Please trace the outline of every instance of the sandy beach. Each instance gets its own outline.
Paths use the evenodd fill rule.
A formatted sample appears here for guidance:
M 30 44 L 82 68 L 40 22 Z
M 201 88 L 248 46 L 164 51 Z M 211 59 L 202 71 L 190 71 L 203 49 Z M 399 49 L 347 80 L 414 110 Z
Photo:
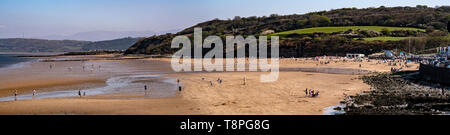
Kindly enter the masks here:
M 0 101 L 0 114 L 55 114 L 59 115 L 70 114 L 155 114 L 163 115 L 168 114 L 179 114 L 183 115 L 198 114 L 216 115 L 227 114 L 266 114 L 311 115 L 322 115 L 325 107 L 336 105 L 348 95 L 355 95 L 364 91 L 370 90 L 370 86 L 364 83 L 359 77 L 363 74 L 368 74 L 372 72 L 389 72 L 392 66 L 377 61 L 343 62 L 339 60 L 325 59 L 318 61 L 304 58 L 300 59 L 280 59 L 280 75 L 276 82 L 264 83 L 260 82 L 259 75 L 269 73 L 263 72 L 196 72 L 180 73 L 172 71 L 169 58 L 149 58 L 129 57 L 125 58 L 115 55 L 105 55 L 101 56 L 63 56 L 44 58 L 39 58 L 44 61 L 29 62 L 23 66 L 11 69 L 0 69 L 0 98 L 12 97 L 14 90 L 19 90 L 19 101 Z M 65 96 L 57 97 L 29 99 L 20 99 L 21 95 L 29 95 L 34 88 L 38 90 L 38 98 L 40 93 L 55 93 L 66 90 Z M 305 88 L 320 91 L 320 96 L 314 98 L 305 95 Z M 183 88 L 182 92 L 177 91 L 176 78 L 181 81 Z M 82 90 L 88 94 L 80 98 L 77 94 L 77 90 Z M 404 70 L 416 70 L 417 64 L 409 63 L 410 67 Z M 219 77 L 224 81 L 221 85 L 216 81 Z M 243 85 L 244 75 L 247 79 L 247 84 Z M 320 70 L 308 71 L 303 69 L 321 69 Z M 148 86 L 148 91 L 144 91 L 144 85 Z M 338 69 L 339 73 L 331 71 Z M 326 60 L 329 64 L 323 64 Z M 209 82 L 214 82 L 213 86 Z

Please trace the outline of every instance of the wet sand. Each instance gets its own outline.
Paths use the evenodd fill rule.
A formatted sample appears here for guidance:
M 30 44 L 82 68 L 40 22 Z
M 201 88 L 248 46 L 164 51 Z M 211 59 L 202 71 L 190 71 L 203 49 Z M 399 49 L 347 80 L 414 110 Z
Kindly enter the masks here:
M 166 97 L 151 96 L 147 98 L 142 92 L 140 85 L 121 88 L 124 92 L 95 95 L 91 95 L 81 98 L 74 96 L 68 97 L 0 102 L 0 114 L 314 114 L 321 115 L 325 107 L 336 105 L 347 95 L 354 95 L 370 89 L 356 74 L 332 74 L 325 72 L 318 73 L 314 72 L 288 71 L 282 69 L 295 68 L 342 68 L 360 70 L 366 70 L 382 72 L 389 71 L 390 67 L 384 64 L 376 64 L 372 62 L 351 62 L 333 63 L 322 65 L 317 61 L 306 59 L 295 60 L 291 59 L 281 59 L 280 64 L 280 74 L 278 82 L 266 83 L 260 83 L 259 76 L 264 72 L 224 72 L 174 73 L 170 67 L 170 59 L 166 58 L 127 59 L 119 60 L 114 56 L 88 56 L 73 56 L 58 58 L 64 61 L 36 62 L 31 64 L 27 67 L 6 71 L 1 71 L 0 84 L 0 97 L 10 96 L 13 89 L 18 89 L 22 92 L 30 94 L 32 86 L 49 91 L 58 91 L 57 87 L 70 87 L 66 89 L 78 88 L 87 83 L 93 83 L 88 86 L 94 88 L 104 86 L 108 78 L 127 75 L 158 75 L 169 77 L 173 83 L 179 77 L 184 87 L 182 92 L 176 92 L 172 96 Z M 306 97 L 304 92 L 306 88 L 320 91 L 320 96 L 315 98 Z M 164 93 L 165 89 L 172 89 L 165 86 L 150 88 L 150 95 L 160 92 Z M 84 65 L 89 68 L 94 63 L 94 71 L 83 71 L 80 65 Z M 77 61 L 65 61 L 63 60 L 69 58 L 88 59 Z M 220 76 L 224 82 L 219 86 L 216 81 Z M 49 70 L 48 64 L 54 64 L 57 69 Z M 244 75 L 247 79 L 248 85 L 242 85 Z M 215 82 L 215 86 L 210 86 L 209 80 Z M 114 59 L 102 59 L 108 57 L 114 57 Z M 68 71 L 67 67 L 72 67 L 72 71 Z M 100 70 L 95 69 L 100 64 Z M 84 85 L 82 89 L 88 89 Z M 359 69 L 359 64 L 363 65 Z M 55 77 L 65 78 L 60 79 Z
M 179 115 L 200 114 L 198 109 L 193 104 L 175 97 L 176 98 L 152 99 L 132 99 L 127 100 L 123 99 L 88 99 L 90 98 L 82 99 L 73 98 L 51 99 L 29 100 L 0 102 L 0 114 L 41 114 L 64 115 L 82 115 L 91 114 L 100 115 L 122 114 L 151 115 L 149 114 L 158 115 Z M 107 96 L 113 96 L 112 94 Z

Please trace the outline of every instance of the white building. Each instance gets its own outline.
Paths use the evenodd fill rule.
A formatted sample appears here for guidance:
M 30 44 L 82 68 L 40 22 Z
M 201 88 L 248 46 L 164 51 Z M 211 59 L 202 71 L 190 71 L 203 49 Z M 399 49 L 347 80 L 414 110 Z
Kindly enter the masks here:
M 346 57 L 351 58 L 362 58 L 366 56 L 363 54 L 352 54 L 348 53 L 347 52 Z

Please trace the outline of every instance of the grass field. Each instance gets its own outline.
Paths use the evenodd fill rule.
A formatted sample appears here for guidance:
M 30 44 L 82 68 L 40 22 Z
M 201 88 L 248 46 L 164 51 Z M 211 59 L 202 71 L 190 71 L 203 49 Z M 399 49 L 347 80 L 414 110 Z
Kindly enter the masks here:
M 385 36 L 381 37 L 377 37 L 367 38 L 363 38 L 365 42 L 366 41 L 378 41 L 376 40 L 383 41 L 397 41 L 409 38 L 407 37 L 388 37 Z M 353 38 L 356 40 L 359 38 Z
M 381 31 L 385 28 L 391 31 L 396 30 L 416 30 L 426 32 L 424 31 L 426 30 L 422 29 L 407 27 L 396 27 L 378 26 L 340 26 L 338 27 L 316 27 L 312 28 L 300 29 L 288 31 L 281 32 L 272 34 L 271 36 L 284 36 L 286 35 L 295 33 L 300 34 L 310 34 L 316 32 L 330 33 L 342 31 L 345 31 L 349 29 L 358 30 L 356 29 L 366 30 Z

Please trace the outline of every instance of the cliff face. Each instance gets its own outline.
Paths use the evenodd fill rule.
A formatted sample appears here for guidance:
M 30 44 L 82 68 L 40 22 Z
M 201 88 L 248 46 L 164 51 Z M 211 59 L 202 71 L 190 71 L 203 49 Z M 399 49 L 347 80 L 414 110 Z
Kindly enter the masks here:
M 191 39 L 194 27 L 202 27 L 204 38 L 210 35 L 216 35 L 223 38 L 228 35 L 253 35 L 257 36 L 266 31 L 271 31 L 278 32 L 305 28 L 327 26 L 386 26 L 411 27 L 435 30 L 444 30 L 447 28 L 446 24 L 450 19 L 450 6 L 445 6 L 434 8 L 430 8 L 423 6 L 416 7 L 398 7 L 388 8 L 384 7 L 363 9 L 347 8 L 328 11 L 315 12 L 302 15 L 291 15 L 281 16 L 273 14 L 268 17 L 250 17 L 244 18 L 236 17 L 232 20 L 220 20 L 216 19 L 198 24 L 175 34 L 169 34 L 149 37 L 139 41 L 127 50 L 124 54 L 148 54 L 152 55 L 171 54 L 178 50 L 176 49 L 171 49 L 170 44 L 173 37 L 180 35 L 188 35 Z M 342 53 L 347 50 L 362 50 L 362 53 L 369 53 L 380 50 L 378 47 L 366 47 L 362 44 L 380 44 L 384 47 L 391 47 L 392 43 L 360 43 L 356 41 L 335 42 L 325 39 L 332 36 L 327 35 L 311 35 L 312 41 L 294 37 L 290 38 L 282 38 L 280 42 L 280 56 L 312 56 L 322 54 L 329 54 L 334 55 Z M 293 46 L 303 46 L 303 53 L 299 54 L 291 48 Z M 330 53 L 318 50 L 309 50 L 321 48 L 332 48 Z M 361 48 L 355 48 L 355 46 L 347 46 L 350 44 L 359 44 L 356 46 Z M 350 49 L 341 47 L 338 46 L 343 46 L 350 47 Z M 327 45 L 324 41 L 330 41 Z M 334 50 L 337 48 L 342 48 L 339 50 Z M 291 40 L 285 42 L 282 40 Z M 380 48 L 384 50 L 389 48 Z

